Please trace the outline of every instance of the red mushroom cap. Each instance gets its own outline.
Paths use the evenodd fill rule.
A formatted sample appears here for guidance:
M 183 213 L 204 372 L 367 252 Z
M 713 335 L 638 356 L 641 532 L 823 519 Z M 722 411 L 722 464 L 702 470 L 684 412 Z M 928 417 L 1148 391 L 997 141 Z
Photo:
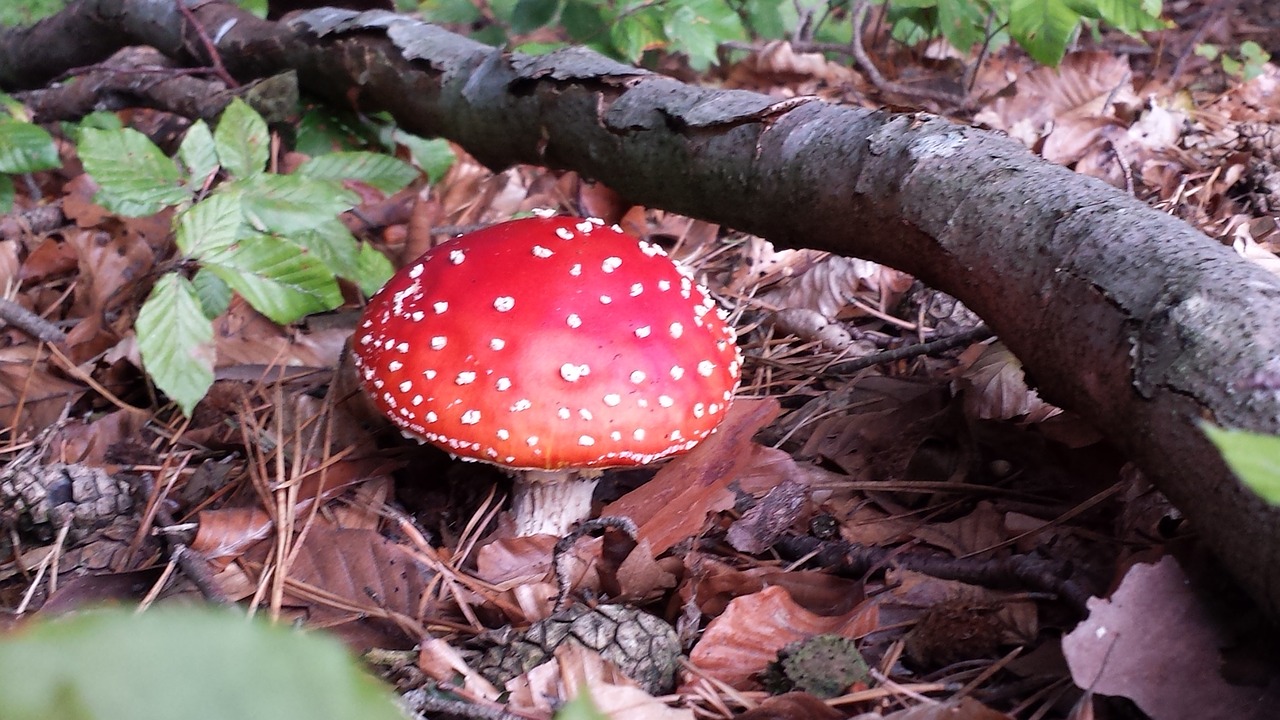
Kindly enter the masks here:
M 738 381 L 741 359 L 724 312 L 684 267 L 674 264 L 658 246 L 637 239 L 598 220 L 562 216 L 529 218 L 504 223 L 442 243 L 399 271 L 368 304 L 354 342 L 355 360 L 365 387 L 382 410 L 406 432 L 463 457 L 484 460 L 510 468 L 550 470 L 638 465 L 688 450 L 713 431 L 729 405 Z

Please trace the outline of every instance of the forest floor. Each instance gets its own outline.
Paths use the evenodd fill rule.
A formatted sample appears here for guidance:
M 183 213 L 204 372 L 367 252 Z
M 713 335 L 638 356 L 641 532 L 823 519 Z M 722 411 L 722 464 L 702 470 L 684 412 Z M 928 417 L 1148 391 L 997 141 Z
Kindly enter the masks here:
M 1196 541 L 1195 529 L 1093 428 L 1037 398 L 1015 358 L 959 303 L 886 266 L 804 250 L 778 250 L 764 239 L 624 201 L 604 186 L 531 166 L 493 173 L 462 153 L 444 177 L 386 198 L 373 192 L 346 223 L 400 266 L 447 237 L 539 208 L 602 218 L 668 249 L 731 311 L 745 359 L 740 395 L 719 433 L 661 468 L 607 472 L 595 495 L 601 516 L 630 516 L 638 531 L 589 527 L 554 564 L 555 536 L 513 537 L 503 501 L 511 485 L 501 472 L 406 440 L 363 406 L 342 353 L 361 310 L 357 291 L 345 308 L 284 328 L 237 300 L 216 323 L 217 383 L 188 419 L 146 384 L 131 327 L 170 235 L 170 217 L 122 218 L 103 211 L 68 142 L 65 167 L 20 182 L 16 211 L 0 218 L 0 269 L 13 303 L 49 321 L 52 342 L 11 326 L 0 329 L 0 401 L 8 427 L 0 454 L 0 627 L 96 603 L 199 599 L 257 605 L 263 615 L 332 631 L 402 691 L 432 688 L 417 700 L 428 717 L 545 717 L 583 686 L 610 717 L 787 718 L 1129 718 L 1250 717 L 1278 699 L 1273 634 Z M 1275 45 L 1280 12 L 1263 0 L 1250 3 L 1166 2 L 1173 28 L 1138 39 L 1108 33 L 1081 43 L 1053 70 L 1008 47 L 977 62 L 938 44 L 908 49 L 869 33 L 865 46 L 885 80 L 876 83 L 849 58 L 776 42 L 700 77 L 673 60 L 664 70 L 698 83 L 902 111 L 922 110 L 1007 133 L 1048 159 L 1101 179 L 1189 223 L 1248 258 L 1280 273 L 1280 70 L 1268 62 L 1248 64 L 1234 75 L 1193 49 L 1204 44 L 1232 50 L 1245 38 Z M 656 616 L 679 638 L 678 670 L 638 690 L 612 666 L 637 674 L 648 657 L 613 634 L 590 652 L 538 638 L 559 626 L 585 642 L 592 617 L 628 626 Z M 181 120 L 140 110 L 125 119 L 156 138 L 181 131 Z M 40 208 L 53 207 L 55 222 L 41 226 Z M 570 609 L 555 611 L 562 581 Z

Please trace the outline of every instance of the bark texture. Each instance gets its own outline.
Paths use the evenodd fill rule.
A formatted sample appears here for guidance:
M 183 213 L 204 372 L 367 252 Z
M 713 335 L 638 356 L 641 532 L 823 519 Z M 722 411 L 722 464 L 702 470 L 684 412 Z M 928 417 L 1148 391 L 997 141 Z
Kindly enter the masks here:
M 1197 426 L 1201 421 L 1280 434 L 1280 280 L 1189 227 L 1102 183 L 1040 160 L 1011 140 L 929 116 L 872 112 L 803 99 L 778 103 L 755 93 L 697 88 L 574 48 L 539 58 L 504 53 L 395 14 L 320 10 L 272 25 L 215 2 L 195 9 L 231 73 L 244 81 L 294 68 L 306 90 L 363 111 L 388 110 L 409 131 L 452 138 L 495 169 L 521 162 L 574 170 L 602 181 L 628 198 L 755 233 L 784 246 L 816 248 L 878 261 L 902 269 L 965 301 L 1016 353 L 1046 398 L 1091 420 L 1138 463 L 1187 515 L 1236 577 L 1274 618 L 1280 618 L 1280 514 L 1237 483 Z M 201 49 L 170 0 L 85 0 L 42 27 L 0 39 L 0 87 L 39 87 L 60 71 L 100 59 L 125 42 L 147 44 L 190 62 Z M 54 59 L 32 57 L 87 21 L 96 32 L 120 42 L 59 50 Z

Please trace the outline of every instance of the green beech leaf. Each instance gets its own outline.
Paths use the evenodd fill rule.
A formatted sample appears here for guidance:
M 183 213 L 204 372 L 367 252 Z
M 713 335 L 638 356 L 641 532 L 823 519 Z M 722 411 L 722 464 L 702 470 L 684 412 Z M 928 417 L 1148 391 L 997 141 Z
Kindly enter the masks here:
M 237 98 L 230 103 L 220 117 L 213 135 L 220 163 L 231 176 L 237 178 L 247 178 L 263 172 L 269 159 L 270 137 L 267 125 L 263 118 L 245 102 Z
M 201 268 L 194 275 L 190 281 L 200 303 L 204 315 L 211 320 L 215 319 L 228 310 L 232 296 L 232 289 L 216 275 L 205 268 Z
M 235 245 L 208 253 L 202 257 L 203 265 L 237 292 L 257 310 L 278 324 L 287 324 L 307 315 L 331 309 L 343 303 L 341 292 L 332 274 L 320 260 L 307 254 L 297 246 L 278 238 L 263 235 L 240 238 Z
M 456 156 L 449 142 L 441 138 L 426 139 L 398 129 L 393 135 L 394 141 L 407 147 L 414 162 L 426 175 L 430 184 L 439 182 L 456 161 Z
M 121 215 L 137 217 L 153 214 L 166 207 L 189 201 L 190 193 L 181 186 L 181 177 L 176 164 L 142 133 L 129 128 L 119 130 L 84 128 L 81 133 L 78 151 L 85 170 L 102 189 L 94 200 L 110 211 Z
M 1243 483 L 1272 505 L 1280 505 L 1280 437 L 1241 430 L 1224 429 L 1203 423 L 1202 428 L 1208 437 L 1218 448 L 1227 464 Z
M 202 188 L 208 179 L 219 167 L 216 145 L 208 125 L 202 120 L 198 120 L 188 130 L 178 150 L 178 157 L 187 170 L 189 184 L 193 190 L 198 191 Z
M 59 167 L 61 163 L 52 136 L 42 128 L 34 124 L 23 122 L 0 120 L 0 172 L 9 173 L 27 173 Z
M 1153 31 L 1167 28 L 1169 24 L 1160 18 L 1160 11 L 1158 7 L 1154 12 L 1150 12 L 1148 0 L 1089 0 L 1094 4 L 1101 18 L 1118 29 L 1130 34 L 1135 34 L 1142 31 Z
M 1064 0 L 1011 0 L 1009 33 L 1036 61 L 1054 67 L 1061 61 L 1066 49 L 1080 22 L 1080 15 L 1072 10 Z
M 390 261 L 379 251 L 366 242 L 361 244 L 358 265 L 358 270 L 353 278 L 359 285 L 361 290 L 366 296 L 370 296 L 377 292 L 393 275 L 395 270 Z
M 243 216 L 239 194 L 234 192 L 218 192 L 186 210 L 178 217 L 175 239 L 177 246 L 186 256 L 198 259 L 204 255 L 231 246 L 237 239 L 243 224 Z
M 386 687 L 364 672 L 335 639 L 249 619 L 235 613 L 191 607 L 158 607 L 136 616 L 131 610 L 92 611 L 35 623 L 0 640 L 0 717 L 10 720 L 195 720 L 277 720 L 281 718 L 305 718 L 309 720 L 404 720 Z
M 7 213 L 12 209 L 15 198 L 15 189 L 12 178 L 7 175 L 0 174 L 0 214 Z
M 388 195 L 392 194 L 405 187 L 418 176 L 418 172 L 409 164 L 389 155 L 360 151 L 347 151 L 330 153 L 311 158 L 298 167 L 297 174 L 309 178 L 334 181 L 353 180 L 362 182 Z
M 516 33 L 527 33 L 545 26 L 552 22 L 560 8 L 561 0 L 518 0 L 513 8 L 510 21 L 511 30 Z
M 315 229 L 358 204 L 359 196 L 341 187 L 336 182 L 305 177 L 297 174 L 289 175 L 263 174 L 247 182 L 235 183 L 236 188 L 242 191 L 242 207 L 247 221 L 258 230 L 271 234 L 288 235 Z
M 281 238 L 304 249 L 311 255 L 323 262 L 332 274 L 353 279 L 358 269 L 359 255 L 359 243 L 342 222 L 335 219 L 332 219 L 312 229 Z
M 135 325 L 138 346 L 145 369 L 158 388 L 176 402 L 188 416 L 213 383 L 214 352 L 212 323 L 205 315 L 195 289 L 186 279 L 173 272 L 161 277 L 140 309 Z
M 642 10 L 619 19 L 610 26 L 610 39 L 622 58 L 630 62 L 638 61 L 646 49 L 665 45 L 666 39 L 662 33 L 660 20 L 653 11 Z

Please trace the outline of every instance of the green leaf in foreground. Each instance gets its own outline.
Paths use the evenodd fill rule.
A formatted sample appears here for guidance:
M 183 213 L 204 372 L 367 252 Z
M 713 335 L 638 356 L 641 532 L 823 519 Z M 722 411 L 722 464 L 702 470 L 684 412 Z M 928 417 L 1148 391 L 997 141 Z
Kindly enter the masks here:
M 245 178 L 264 172 L 269 156 L 270 134 L 265 120 L 245 102 L 237 98 L 229 104 L 219 119 L 213 135 L 220 163 L 228 173 L 237 178 Z
M 263 174 L 249 181 L 235 183 L 234 188 L 243 191 L 242 206 L 246 219 L 256 228 L 264 232 L 289 235 L 315 229 L 359 203 L 358 195 L 343 188 L 335 181 L 317 179 L 295 174 L 289 175 Z
M 178 150 L 178 157 L 187 170 L 189 184 L 193 190 L 200 190 L 208 179 L 220 167 L 212 133 L 204 120 L 198 120 L 188 129 Z
M 237 292 L 257 310 L 278 324 L 287 324 L 307 315 L 331 309 L 343 303 L 341 292 L 332 274 L 323 263 L 289 242 L 271 236 L 253 236 L 239 240 L 235 245 L 202 256 L 203 265 Z
M 30 123 L 0 120 L 0 172 L 9 173 L 28 173 L 57 167 L 61 164 L 55 143 L 49 133 L 39 126 Z
M 1203 429 L 1208 437 L 1218 448 L 1230 468 L 1244 483 L 1272 505 L 1280 505 L 1280 437 L 1241 430 L 1223 429 L 1204 423 Z
M 426 175 L 430 184 L 434 184 L 440 181 L 456 161 L 456 156 L 448 141 L 441 138 L 426 139 L 398 129 L 393 136 L 395 141 L 407 147 L 413 160 Z
M 347 151 L 330 153 L 311 158 L 301 165 L 296 173 L 309 178 L 335 181 L 358 180 L 388 195 L 393 194 L 407 185 L 418 176 L 418 171 L 406 163 L 389 155 L 360 151 Z
M 7 175 L 0 174 L 0 214 L 7 213 L 12 209 L 14 202 L 16 193 L 12 178 Z
M 223 192 L 214 194 L 183 212 L 178 218 L 175 239 L 178 249 L 188 257 L 199 258 L 205 254 L 224 249 L 234 244 L 244 221 L 238 194 L 233 192 Z
M 157 387 L 178 404 L 187 416 L 204 396 L 214 381 L 213 325 L 205 315 L 195 289 L 186 279 L 173 273 L 162 276 L 141 308 L 135 324 L 138 345 L 145 369 Z
M 110 130 L 84 128 L 81 133 L 78 151 L 85 170 L 102 189 L 95 200 L 110 211 L 121 215 L 137 217 L 153 214 L 168 206 L 179 204 L 189 199 L 190 195 L 181 185 L 181 178 L 176 164 L 143 134 L 132 129 Z
M 310 720 L 403 720 L 386 688 L 362 671 L 335 639 L 251 621 L 233 614 L 196 608 L 156 608 L 137 616 L 122 610 L 92 612 L 37 624 L 23 632 L 0 639 L 0 716 L 8 720 L 172 720 L 276 720 L 280 718 L 306 718 Z
M 394 272 L 394 268 L 386 256 L 366 242 L 361 243 L 358 264 L 358 271 L 353 279 L 358 283 L 361 289 L 367 296 L 371 296 L 390 280 Z
M 608 720 L 608 716 L 603 713 L 593 701 L 585 685 L 574 698 L 560 707 L 554 716 L 554 720 Z

